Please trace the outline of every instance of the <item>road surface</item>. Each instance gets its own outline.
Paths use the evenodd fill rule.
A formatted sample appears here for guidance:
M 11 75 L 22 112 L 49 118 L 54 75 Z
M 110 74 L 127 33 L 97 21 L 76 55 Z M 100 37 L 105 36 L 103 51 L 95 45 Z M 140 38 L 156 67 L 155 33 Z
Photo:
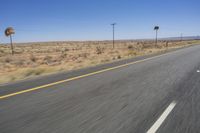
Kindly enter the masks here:
M 49 76 L 44 76 L 39 78 L 31 79 L 10 84 L 0 85 L 0 133 L 146 133 L 195 133 L 199 132 L 200 118 L 200 46 L 198 45 L 174 51 L 165 54 L 152 57 L 146 56 L 108 64 L 67 73 L 61 73 Z M 126 63 L 130 63 L 127 65 L 122 65 Z

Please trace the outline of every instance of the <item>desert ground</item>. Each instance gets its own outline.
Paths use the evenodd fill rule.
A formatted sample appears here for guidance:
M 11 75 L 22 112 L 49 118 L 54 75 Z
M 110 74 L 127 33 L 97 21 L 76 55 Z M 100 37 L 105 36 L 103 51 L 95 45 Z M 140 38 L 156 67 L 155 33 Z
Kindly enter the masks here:
M 7 83 L 24 79 L 31 78 L 37 76 L 50 74 L 58 72 L 74 70 L 87 67 L 110 62 L 118 60 L 156 53 L 160 52 L 164 52 L 167 50 L 179 48 L 192 45 L 198 44 L 200 41 L 196 40 L 172 41 L 159 41 L 156 46 L 154 41 L 139 41 L 124 40 L 120 41 L 115 41 L 115 48 L 113 48 L 112 41 L 87 41 L 77 42 L 73 41 L 59 42 L 43 42 L 16 44 L 14 44 L 15 54 L 11 56 L 10 45 L 8 44 L 0 44 L 0 84 Z

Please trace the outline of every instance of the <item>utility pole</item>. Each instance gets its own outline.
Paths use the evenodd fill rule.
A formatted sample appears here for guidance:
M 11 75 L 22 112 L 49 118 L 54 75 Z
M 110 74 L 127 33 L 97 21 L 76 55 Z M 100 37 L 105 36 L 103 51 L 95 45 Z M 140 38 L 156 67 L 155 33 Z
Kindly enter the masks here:
M 200 40 L 200 36 L 198 34 L 197 36 L 197 40 Z
M 156 44 L 157 46 L 158 38 L 158 36 L 157 38 L 158 34 L 158 30 L 156 30 Z
M 182 43 L 183 38 L 183 34 L 181 32 L 181 36 L 180 40 Z
M 10 35 L 10 37 L 11 49 L 12 55 L 14 55 L 14 51 L 12 39 L 12 35 Z
M 115 47 L 115 27 L 116 23 L 112 23 L 114 24 L 111 24 L 113 28 L 113 50 Z

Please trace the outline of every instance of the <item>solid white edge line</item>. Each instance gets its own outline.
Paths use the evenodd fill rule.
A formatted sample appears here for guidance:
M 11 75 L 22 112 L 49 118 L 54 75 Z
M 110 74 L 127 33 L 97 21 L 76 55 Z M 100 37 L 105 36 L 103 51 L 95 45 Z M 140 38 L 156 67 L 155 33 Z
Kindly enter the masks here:
M 156 132 L 165 120 L 174 108 L 176 106 L 176 102 L 174 100 L 166 109 L 163 113 L 154 124 L 147 132 L 148 133 L 156 133 Z

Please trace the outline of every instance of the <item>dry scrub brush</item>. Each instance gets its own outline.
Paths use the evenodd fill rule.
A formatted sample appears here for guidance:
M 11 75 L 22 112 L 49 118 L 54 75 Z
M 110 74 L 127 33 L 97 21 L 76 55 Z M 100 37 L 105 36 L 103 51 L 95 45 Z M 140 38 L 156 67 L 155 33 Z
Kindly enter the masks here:
M 12 57 L 10 54 L 10 47 L 7 45 L 0 45 L 0 82 L 7 82 L 33 76 L 60 71 L 67 70 L 71 70 L 89 66 L 103 63 L 115 60 L 133 57 L 157 52 L 172 48 L 181 47 L 190 44 L 198 44 L 200 41 L 184 41 L 180 42 L 176 41 L 158 41 L 158 45 L 155 47 L 155 42 L 151 40 L 145 41 L 142 40 L 136 41 L 129 40 L 131 41 L 116 41 L 116 48 L 112 50 L 112 41 L 102 41 L 70 42 L 47 42 L 43 43 L 21 44 L 15 44 L 16 55 Z

